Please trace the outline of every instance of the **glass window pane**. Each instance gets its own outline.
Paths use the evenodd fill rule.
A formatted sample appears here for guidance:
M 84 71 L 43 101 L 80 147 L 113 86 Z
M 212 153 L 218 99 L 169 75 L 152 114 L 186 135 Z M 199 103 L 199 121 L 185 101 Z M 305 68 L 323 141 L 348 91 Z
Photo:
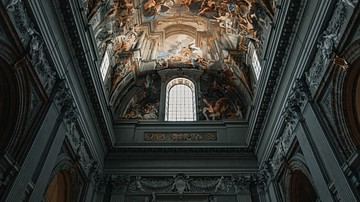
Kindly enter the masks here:
M 183 78 L 178 78 L 169 82 L 167 88 L 166 106 L 166 110 L 165 121 L 195 121 L 196 119 L 195 101 L 194 84 L 190 80 Z

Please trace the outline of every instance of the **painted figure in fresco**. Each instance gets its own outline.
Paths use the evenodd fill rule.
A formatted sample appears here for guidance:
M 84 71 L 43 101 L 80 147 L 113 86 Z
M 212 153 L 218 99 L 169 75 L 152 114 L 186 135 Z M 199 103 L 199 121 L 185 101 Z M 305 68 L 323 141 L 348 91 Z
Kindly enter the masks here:
M 204 16 L 210 18 L 217 15 L 216 8 L 216 1 L 210 0 L 204 0 L 201 5 L 201 6 L 197 15 L 202 16 Z
M 197 55 L 195 59 L 192 59 L 192 64 L 194 68 L 202 70 L 206 70 L 211 61 L 210 61 L 207 59 L 198 55 Z
M 136 32 L 133 26 L 125 35 L 120 35 L 116 37 L 115 38 L 114 40 L 113 51 L 129 51 L 135 43 L 137 39 L 138 34 Z
M 148 103 L 144 108 L 142 112 L 143 112 L 142 118 L 145 119 L 158 119 L 158 109 L 157 104 L 153 103 Z
M 233 32 L 231 31 L 236 32 L 236 30 L 232 27 L 233 25 L 233 23 L 229 12 L 226 12 L 225 15 L 218 17 L 213 17 L 219 22 L 219 26 L 225 29 L 225 33 L 228 34 Z
M 137 105 L 131 105 L 129 108 L 128 112 L 129 110 L 129 112 L 125 114 L 124 118 L 127 119 L 142 119 L 142 117 L 140 113 L 139 114 Z
M 218 99 L 213 105 L 210 101 L 209 103 L 204 97 L 203 101 L 206 105 L 202 110 L 202 114 L 205 116 L 206 120 L 210 120 L 209 117 L 213 120 L 220 118 L 221 114 L 221 111 L 226 110 L 226 108 L 222 108 L 221 105 L 225 98 L 222 98 Z
M 225 118 L 230 119 L 243 119 L 242 110 L 241 112 L 241 107 L 237 104 L 234 105 L 235 111 L 236 112 L 231 112 L 227 113 L 227 117 Z
M 161 13 L 163 13 L 167 11 L 174 5 L 174 1 L 172 0 L 147 0 L 143 5 L 144 12 L 144 16 L 147 17 L 152 17 L 154 18 Z
M 124 61 L 119 60 L 121 61 L 120 62 L 114 66 L 113 70 L 112 83 L 112 88 L 114 89 L 129 73 L 134 70 L 135 67 L 134 64 L 132 64 L 129 58 Z

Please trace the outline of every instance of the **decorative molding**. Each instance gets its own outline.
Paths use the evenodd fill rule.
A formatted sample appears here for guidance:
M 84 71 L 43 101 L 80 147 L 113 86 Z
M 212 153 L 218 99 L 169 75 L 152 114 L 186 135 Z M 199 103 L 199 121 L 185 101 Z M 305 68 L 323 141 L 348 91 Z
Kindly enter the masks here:
M 64 122 L 67 128 L 66 136 L 75 154 L 78 159 L 80 164 L 84 170 L 88 173 L 88 177 L 95 182 L 96 176 L 100 174 L 100 169 L 97 164 L 97 163 L 91 156 L 88 150 L 88 146 L 86 141 L 84 137 L 80 134 L 79 130 L 76 126 L 79 117 L 79 113 L 71 92 L 69 88 L 64 80 L 59 80 L 56 84 L 57 92 L 54 99 L 56 104 L 60 109 L 62 116 Z
M 308 86 L 306 82 L 304 77 L 296 78 L 294 87 L 292 88 L 283 112 L 284 121 L 286 125 L 282 135 L 275 141 L 275 150 L 270 159 L 269 163 L 271 167 L 272 172 L 276 172 L 279 168 L 285 159 L 291 144 L 295 138 L 296 134 L 293 132 L 298 121 L 303 119 L 302 112 L 302 108 L 307 100 L 311 99 L 311 94 Z
M 301 112 L 301 107 L 303 107 L 306 100 L 311 99 L 311 94 L 308 86 L 306 82 L 304 77 L 300 77 L 302 78 L 297 78 L 295 81 L 295 85 L 291 90 L 290 94 L 287 100 L 284 110 L 282 114 L 286 123 L 290 130 L 292 130 L 296 122 L 296 120 L 299 120 L 303 118 Z
M 22 0 L 12 0 L 6 5 L 6 9 L 20 38 L 24 48 L 28 50 L 29 56 L 30 61 L 34 68 L 46 92 L 50 94 L 53 87 L 58 76 L 58 75 L 54 67 L 50 66 L 49 57 L 46 50 L 46 46 L 43 39 L 41 35 L 35 26 Z
M 180 195 L 190 193 L 203 193 L 233 195 L 237 194 L 240 191 L 251 191 L 249 186 L 256 185 L 260 191 L 264 188 L 263 177 L 257 173 L 228 176 L 189 176 L 183 173 L 179 173 L 174 176 L 125 176 L 107 175 L 102 178 L 99 189 L 110 183 L 113 187 L 113 191 L 125 191 L 126 193 L 134 195 L 139 194 L 139 195 L 157 193 L 172 193 Z
M 317 89 L 324 71 L 329 64 L 331 56 L 333 52 L 336 48 L 338 44 L 341 33 L 340 32 L 342 28 L 347 25 L 344 22 L 347 17 L 349 13 L 349 6 L 354 5 L 355 2 L 350 0 L 339 0 L 336 5 L 331 20 L 330 20 L 326 29 L 322 34 L 317 45 L 318 49 L 314 58 L 312 65 L 305 73 L 307 81 L 310 87 Z
M 99 128 L 98 133 L 101 134 L 107 145 L 110 150 L 112 146 L 112 140 L 108 129 L 106 124 L 107 120 L 103 113 L 102 108 L 103 103 L 102 103 L 97 94 L 97 85 L 93 77 L 94 73 L 92 69 L 95 69 L 90 67 L 86 57 L 87 51 L 85 51 L 83 45 L 78 41 L 82 41 L 76 21 L 75 16 L 76 18 L 77 13 L 73 13 L 71 9 L 71 5 L 72 1 L 59 1 L 55 0 L 54 3 L 56 9 L 62 13 L 58 13 L 59 19 L 63 24 L 65 32 L 66 37 L 69 39 L 70 45 L 74 51 L 75 62 L 77 63 L 76 68 L 81 72 L 83 79 L 84 85 L 84 89 L 86 89 L 89 96 L 89 101 L 90 101 L 95 112 L 94 116 L 98 120 L 95 123 L 97 128 Z M 95 61 L 99 58 L 94 58 Z M 87 34 L 86 32 L 82 34 Z
M 286 20 L 283 27 L 282 26 L 281 37 L 279 40 L 278 46 L 273 51 L 275 52 L 274 57 L 266 86 L 265 87 L 264 94 L 262 98 L 259 102 L 260 103 L 259 110 L 254 126 L 253 133 L 250 140 L 249 144 L 250 150 L 254 150 L 258 142 L 259 137 L 262 132 L 264 126 L 263 122 L 266 120 L 269 115 L 269 110 L 274 100 L 275 93 L 279 86 L 279 78 L 283 74 L 285 65 L 290 52 L 292 52 L 288 50 L 293 46 L 294 40 L 306 7 L 308 3 L 308 0 L 302 1 L 291 1 L 289 7 L 288 12 L 285 16 L 281 16 Z
M 217 141 L 217 133 L 215 132 L 201 132 L 177 133 L 156 133 L 150 132 L 148 133 L 144 133 L 144 141 Z

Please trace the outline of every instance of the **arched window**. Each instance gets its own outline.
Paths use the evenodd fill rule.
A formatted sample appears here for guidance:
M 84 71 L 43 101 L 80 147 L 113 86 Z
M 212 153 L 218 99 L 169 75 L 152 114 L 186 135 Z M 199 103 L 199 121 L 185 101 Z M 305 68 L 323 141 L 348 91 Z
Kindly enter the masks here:
M 177 78 L 172 80 L 167 84 L 166 91 L 165 121 L 196 121 L 196 112 L 195 91 L 195 86 L 193 82 L 188 79 L 184 78 Z

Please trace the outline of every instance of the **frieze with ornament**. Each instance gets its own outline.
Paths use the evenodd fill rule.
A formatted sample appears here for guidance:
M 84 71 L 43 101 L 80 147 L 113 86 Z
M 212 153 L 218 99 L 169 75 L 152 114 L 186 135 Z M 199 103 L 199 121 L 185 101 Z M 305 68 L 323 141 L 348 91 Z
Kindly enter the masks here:
M 195 193 L 230 194 L 235 194 L 241 191 L 250 191 L 250 186 L 252 185 L 256 186 L 260 189 L 263 189 L 264 181 L 262 176 L 257 173 L 249 174 L 238 175 L 228 176 L 189 176 L 183 173 L 179 173 L 174 176 L 122 176 L 119 178 L 123 179 L 121 187 L 123 188 L 127 187 L 126 192 L 135 194 L 150 193 L 174 193 L 178 194 Z

